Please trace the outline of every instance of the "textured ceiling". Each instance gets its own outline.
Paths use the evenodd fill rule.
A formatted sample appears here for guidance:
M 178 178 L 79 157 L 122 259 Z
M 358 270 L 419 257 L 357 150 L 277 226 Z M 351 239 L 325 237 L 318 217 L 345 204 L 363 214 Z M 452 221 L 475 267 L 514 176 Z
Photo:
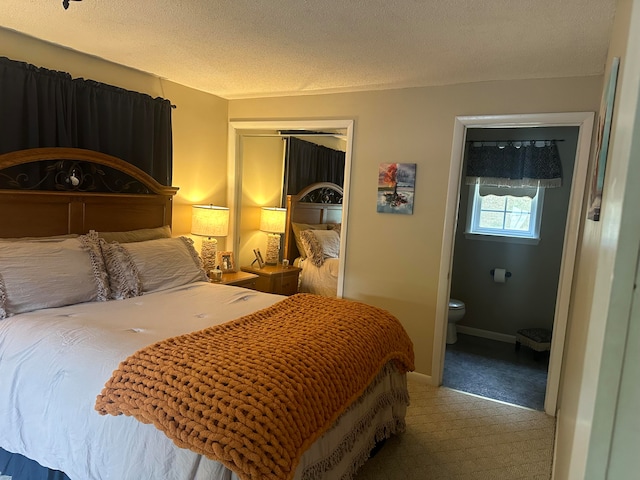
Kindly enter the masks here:
M 481 81 L 594 75 L 603 74 L 615 8 L 615 0 L 213 0 L 95 0 L 71 1 L 68 10 L 63 9 L 62 0 L 0 0 L 0 26 L 150 73 L 169 80 L 230 99 L 252 97 L 382 89 L 464 83 Z

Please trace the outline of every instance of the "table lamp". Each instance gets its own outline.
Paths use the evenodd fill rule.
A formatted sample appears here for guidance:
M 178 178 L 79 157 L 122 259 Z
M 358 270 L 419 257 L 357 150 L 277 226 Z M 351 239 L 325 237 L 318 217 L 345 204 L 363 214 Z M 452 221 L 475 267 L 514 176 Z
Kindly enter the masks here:
M 202 242 L 201 255 L 205 270 L 208 275 L 210 270 L 215 268 L 216 262 L 217 241 L 214 237 L 223 237 L 228 235 L 229 217 L 229 208 L 210 205 L 192 205 L 192 223 L 191 234 L 205 237 Z
M 269 265 L 277 265 L 279 257 L 281 234 L 285 232 L 286 212 L 286 208 L 266 207 L 262 207 L 260 221 L 260 230 L 268 234 L 265 263 Z

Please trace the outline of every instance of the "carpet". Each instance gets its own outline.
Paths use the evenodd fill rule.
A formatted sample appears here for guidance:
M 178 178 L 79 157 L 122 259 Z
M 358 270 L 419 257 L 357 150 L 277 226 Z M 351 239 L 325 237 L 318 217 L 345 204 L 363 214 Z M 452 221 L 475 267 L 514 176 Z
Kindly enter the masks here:
M 354 480 L 550 480 L 551 474 L 555 425 L 555 419 L 541 412 L 504 404 L 441 387 L 435 387 L 409 380 L 409 388 L 411 403 L 407 411 L 407 429 L 405 433 L 389 439 L 377 454 L 366 463 L 358 473 Z

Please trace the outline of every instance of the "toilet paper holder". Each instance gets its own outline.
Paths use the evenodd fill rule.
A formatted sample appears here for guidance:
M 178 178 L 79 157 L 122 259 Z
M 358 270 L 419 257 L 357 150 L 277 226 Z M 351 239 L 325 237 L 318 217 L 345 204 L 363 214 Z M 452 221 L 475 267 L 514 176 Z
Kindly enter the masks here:
M 512 273 L 508 271 L 505 272 L 505 277 L 508 278 L 512 276 Z M 493 277 L 495 273 L 495 269 L 491 269 L 490 271 L 490 275 Z

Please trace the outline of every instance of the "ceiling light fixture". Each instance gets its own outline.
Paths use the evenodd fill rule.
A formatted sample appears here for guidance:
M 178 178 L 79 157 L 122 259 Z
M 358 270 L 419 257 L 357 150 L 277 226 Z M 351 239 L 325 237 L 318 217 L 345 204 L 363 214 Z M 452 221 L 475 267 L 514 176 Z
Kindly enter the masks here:
M 62 3 L 63 6 L 65 10 L 68 9 L 70 0 L 63 0 Z M 74 1 L 83 1 L 81 0 L 71 0 Z

